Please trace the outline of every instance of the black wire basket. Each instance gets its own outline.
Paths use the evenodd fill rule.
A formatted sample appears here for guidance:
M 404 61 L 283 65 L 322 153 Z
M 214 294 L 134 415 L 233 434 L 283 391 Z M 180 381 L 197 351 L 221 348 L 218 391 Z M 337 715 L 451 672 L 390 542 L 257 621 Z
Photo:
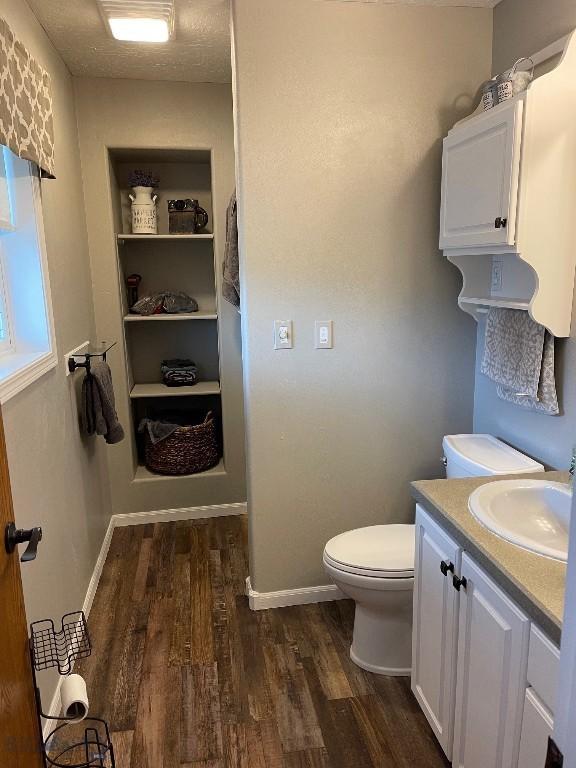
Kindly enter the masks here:
M 61 622 L 61 629 L 56 630 L 53 620 L 48 619 L 32 623 L 30 627 L 34 665 L 36 671 L 44 670 L 57 667 L 60 675 L 67 675 L 71 673 L 75 660 L 91 656 L 91 646 L 85 614 L 81 611 L 63 615 Z
M 54 668 L 63 676 L 71 674 L 75 660 L 90 656 L 92 650 L 85 613 L 80 611 L 64 615 L 61 620 L 61 627 L 57 630 L 52 619 L 47 619 L 35 622 L 30 625 L 30 638 L 29 642 L 40 730 L 44 720 L 60 723 L 49 734 L 43 744 L 44 765 L 49 768 L 115 768 L 115 760 L 113 747 L 107 722 L 97 717 L 90 717 L 80 721 L 67 717 L 48 715 L 43 710 L 36 672 Z
M 49 735 L 45 743 L 45 755 L 47 765 L 57 768 L 115 768 L 115 763 L 113 747 L 107 723 L 99 718 L 88 718 L 78 723 L 63 723 L 55 728 Z

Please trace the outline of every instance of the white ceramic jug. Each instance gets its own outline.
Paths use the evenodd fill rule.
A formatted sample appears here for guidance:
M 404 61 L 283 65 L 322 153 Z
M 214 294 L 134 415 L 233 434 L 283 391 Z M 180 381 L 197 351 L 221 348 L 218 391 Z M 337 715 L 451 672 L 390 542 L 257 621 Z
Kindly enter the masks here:
M 137 186 L 133 188 L 133 194 L 128 194 L 131 201 L 132 229 L 132 234 L 157 234 L 157 211 L 156 206 L 157 196 L 154 192 L 154 187 L 149 187 Z

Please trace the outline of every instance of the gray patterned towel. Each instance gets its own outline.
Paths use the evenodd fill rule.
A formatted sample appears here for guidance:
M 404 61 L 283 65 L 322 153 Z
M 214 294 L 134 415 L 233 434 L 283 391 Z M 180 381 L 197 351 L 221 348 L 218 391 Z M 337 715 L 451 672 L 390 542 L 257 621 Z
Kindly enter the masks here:
M 481 372 L 497 383 L 497 395 L 502 399 L 530 409 L 553 415 L 559 414 L 554 375 L 554 337 L 542 326 L 532 320 L 527 311 L 497 308 L 491 308 L 487 317 L 484 354 L 481 366 Z
M 240 289 L 239 256 L 238 231 L 236 190 L 234 191 L 227 210 L 226 219 L 226 240 L 223 267 L 223 284 L 222 289 L 224 298 L 235 306 L 240 310 Z

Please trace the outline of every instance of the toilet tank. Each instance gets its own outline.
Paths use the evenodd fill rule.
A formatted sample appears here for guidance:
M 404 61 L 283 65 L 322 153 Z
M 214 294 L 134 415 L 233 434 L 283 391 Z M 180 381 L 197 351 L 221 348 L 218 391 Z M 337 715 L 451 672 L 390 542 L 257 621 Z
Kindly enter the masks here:
M 444 460 L 447 478 L 532 473 L 545 471 L 543 465 L 535 461 L 493 436 L 485 434 L 461 434 L 445 436 L 443 440 Z

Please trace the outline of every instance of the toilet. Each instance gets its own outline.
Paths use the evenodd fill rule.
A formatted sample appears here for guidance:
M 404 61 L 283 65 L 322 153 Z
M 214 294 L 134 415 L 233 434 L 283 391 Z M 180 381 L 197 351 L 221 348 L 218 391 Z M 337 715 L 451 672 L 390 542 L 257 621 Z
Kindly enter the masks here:
M 409 676 L 411 672 L 412 601 L 414 576 L 415 538 L 414 525 L 400 524 L 387 524 L 360 528 L 337 535 L 326 544 L 323 556 L 324 567 L 332 582 L 348 597 L 356 602 L 353 640 L 350 650 L 351 661 L 367 671 L 386 676 Z M 448 435 L 443 439 L 444 461 L 447 478 L 525 473 L 544 471 L 544 467 L 491 435 Z

